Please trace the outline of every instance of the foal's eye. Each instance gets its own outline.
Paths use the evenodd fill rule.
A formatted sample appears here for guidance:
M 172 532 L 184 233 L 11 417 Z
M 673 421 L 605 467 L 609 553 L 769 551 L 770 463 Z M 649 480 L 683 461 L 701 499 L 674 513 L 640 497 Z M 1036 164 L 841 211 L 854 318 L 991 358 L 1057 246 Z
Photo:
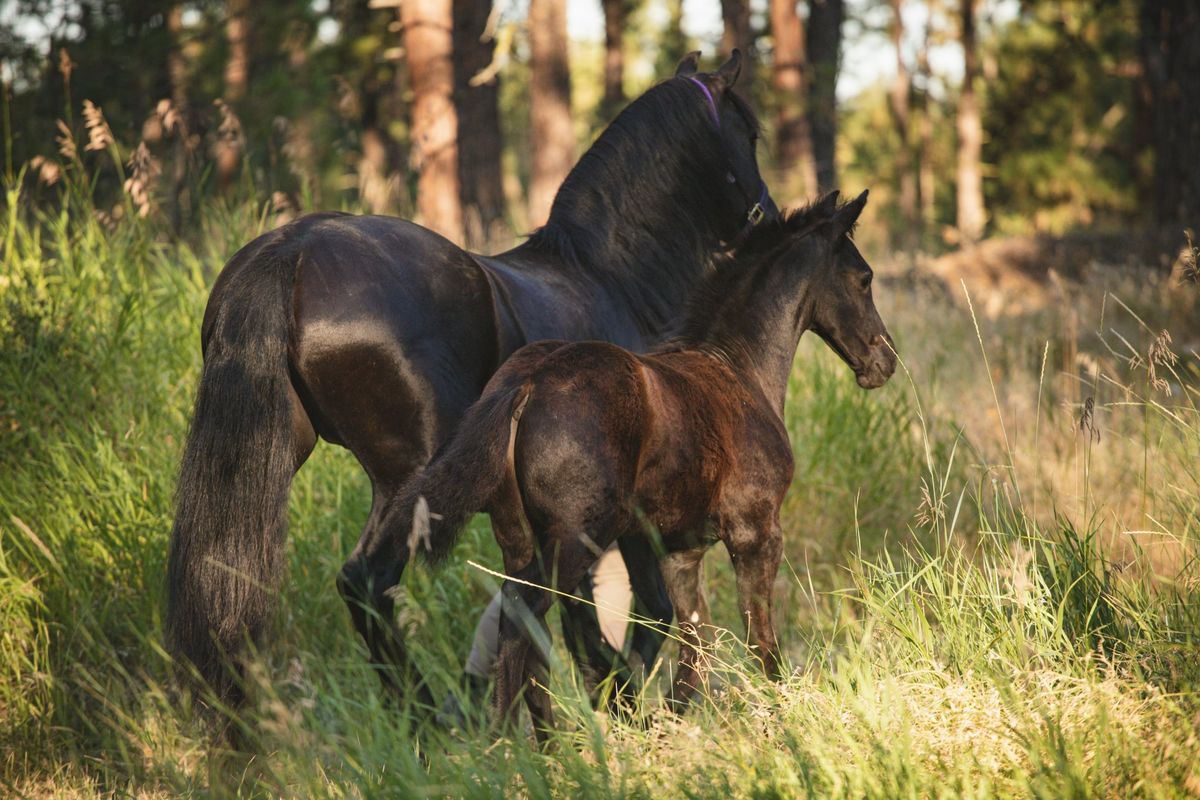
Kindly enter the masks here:
M 872 273 L 868 272 L 861 275 L 859 279 L 860 287 L 864 291 L 869 289 L 871 285 L 873 277 Z
M 727 181 L 731 184 L 736 183 L 736 178 L 732 172 L 728 172 L 726 177 Z

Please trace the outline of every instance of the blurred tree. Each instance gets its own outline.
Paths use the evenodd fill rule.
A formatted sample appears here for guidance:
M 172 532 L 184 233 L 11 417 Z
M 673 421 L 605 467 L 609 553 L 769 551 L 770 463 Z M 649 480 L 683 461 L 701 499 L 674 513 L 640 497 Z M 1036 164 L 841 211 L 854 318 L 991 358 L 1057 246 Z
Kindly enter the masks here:
M 485 248 L 500 241 L 505 220 L 505 202 L 501 172 L 502 138 L 499 113 L 499 71 L 493 64 L 496 42 L 494 13 L 491 0 L 454 0 L 455 107 L 458 114 L 458 174 L 466 243 L 473 248 Z
M 960 238 L 966 242 L 976 241 L 982 236 L 985 222 L 981 159 L 983 136 L 979 104 L 976 92 L 976 83 L 979 77 L 979 64 L 976 37 L 976 11 L 979 0 L 961 0 L 960 37 L 963 53 L 964 70 L 957 111 L 958 151 L 957 182 L 957 209 L 956 222 Z
M 568 56 L 565 0 L 529 0 L 529 26 L 531 73 L 530 98 L 531 171 L 528 201 L 530 225 L 542 225 L 548 217 L 555 194 L 573 164 L 575 140 L 572 123 L 570 77 Z
M 910 98 L 912 87 L 903 52 L 904 42 L 903 0 L 891 0 L 892 16 L 891 33 L 896 62 L 896 69 L 889 98 L 889 105 L 898 138 L 896 157 L 896 167 L 898 174 L 898 201 L 900 221 L 895 243 L 907 250 L 911 250 L 916 246 L 920 225 L 917 207 L 917 191 L 916 176 L 913 165 L 910 131 Z
M 392 213 L 396 211 L 399 189 L 400 151 L 389 128 L 400 115 L 397 100 L 399 76 L 393 67 L 394 59 L 386 58 L 384 45 L 389 35 L 388 22 L 397 20 L 395 9 L 386 8 L 381 15 L 378 8 L 355 0 L 343 0 L 334 7 L 340 25 L 341 45 L 334 59 L 342 87 L 342 115 L 356 127 L 357 145 L 353 164 L 359 198 L 367 210 L 373 213 Z
M 222 97 L 225 105 L 221 106 L 222 118 L 218 128 L 218 139 L 215 146 L 216 167 L 219 186 L 225 190 L 231 185 L 242 156 L 243 138 L 238 113 L 246 97 L 250 78 L 251 52 L 251 39 L 253 31 L 253 20 L 250 0 L 227 0 L 225 30 L 227 42 L 227 52 L 224 73 L 224 86 Z
M 1195 0 L 1143 0 L 1140 18 L 1141 50 L 1146 84 L 1149 90 L 1152 138 L 1155 157 L 1153 176 L 1153 199 L 1157 221 L 1164 224 L 1185 224 L 1200 232 L 1200 74 L 1200 3 Z
M 822 193 L 837 188 L 836 144 L 837 122 L 836 84 L 839 67 L 844 7 L 843 0 L 811 0 L 807 32 L 807 51 L 811 67 L 810 94 L 808 109 L 818 189 Z
M 624 51 L 623 40 L 627 21 L 629 0 L 601 0 L 604 14 L 605 30 L 604 92 L 600 113 L 605 121 L 611 120 L 625 104 L 624 77 Z
M 678 64 L 689 51 L 694 50 L 682 28 L 683 6 L 682 0 L 665 0 L 664 5 L 667 12 L 666 23 L 657 42 L 657 53 L 655 61 L 655 75 L 660 78 L 672 75 Z
M 420 223 L 458 243 L 463 242 L 463 224 L 459 188 L 457 150 L 457 117 L 454 106 L 453 17 L 451 0 L 404 0 L 400 7 L 405 49 L 413 96 L 411 160 L 418 174 L 417 189 L 417 207 Z
M 792 185 L 791 177 L 794 171 L 799 179 L 799 192 L 814 196 L 817 191 L 817 180 L 813 152 L 813 146 L 806 107 L 808 97 L 806 56 L 803 26 L 797 10 L 797 0 L 770 0 L 770 20 L 773 43 L 772 66 L 772 86 L 775 92 L 776 112 L 775 126 L 776 144 L 776 164 L 785 185 Z
M 935 204 L 935 176 L 933 165 L 935 104 L 931 95 L 934 76 L 929 58 L 929 53 L 935 2 L 929 2 L 927 10 L 927 16 L 916 55 L 916 78 L 920 83 L 920 89 L 916 93 L 917 104 L 916 111 L 918 133 L 917 156 L 919 218 L 922 239 L 932 230 L 936 219 Z
M 753 97 L 757 59 L 755 44 L 755 34 L 751 22 L 751 12 L 749 0 L 721 0 L 722 17 L 724 25 L 721 42 L 721 57 L 726 58 L 735 47 L 741 51 L 743 58 L 741 72 L 738 83 L 738 92 L 745 97 Z
M 1136 190 L 1140 172 L 1134 88 L 1140 70 L 1137 36 L 1138 0 L 1116 0 L 1100 3 L 1090 0 L 1028 2 L 1020 17 L 994 31 L 983 51 L 989 71 L 982 123 L 988 135 L 983 145 L 984 160 L 993 171 L 984 188 L 994 230 L 1001 233 L 1060 232 L 1079 226 L 1129 224 L 1138 212 Z

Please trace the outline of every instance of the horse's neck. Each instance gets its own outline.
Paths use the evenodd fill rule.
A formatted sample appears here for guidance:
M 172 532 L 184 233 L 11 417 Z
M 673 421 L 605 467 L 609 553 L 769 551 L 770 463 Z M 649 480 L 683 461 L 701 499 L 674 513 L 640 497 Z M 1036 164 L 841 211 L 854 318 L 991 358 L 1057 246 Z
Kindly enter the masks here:
M 807 288 L 803 285 L 797 289 L 794 298 L 784 302 L 768 297 L 760 290 L 748 298 L 736 293 L 725 299 L 713 315 L 712 333 L 708 339 L 712 348 L 721 352 L 733 369 L 749 382 L 756 383 L 778 414 L 782 415 L 788 381 L 800 337 L 810 325 L 812 310 L 806 298 Z
M 598 223 L 592 235 L 573 237 L 561 231 L 557 242 L 531 241 L 490 260 L 500 262 L 508 270 L 538 283 L 538 295 L 561 294 L 564 300 L 579 302 L 582 298 L 587 305 L 577 310 L 595 330 L 609 340 L 645 348 L 662 337 L 681 312 L 688 297 L 711 261 L 711 243 L 665 231 L 659 236 L 639 225 L 624 227 L 619 237 L 602 228 L 609 223 Z M 521 281 L 512 281 L 514 295 L 523 292 Z M 637 334 L 632 342 L 630 327 Z M 552 274 L 553 282 L 543 280 Z

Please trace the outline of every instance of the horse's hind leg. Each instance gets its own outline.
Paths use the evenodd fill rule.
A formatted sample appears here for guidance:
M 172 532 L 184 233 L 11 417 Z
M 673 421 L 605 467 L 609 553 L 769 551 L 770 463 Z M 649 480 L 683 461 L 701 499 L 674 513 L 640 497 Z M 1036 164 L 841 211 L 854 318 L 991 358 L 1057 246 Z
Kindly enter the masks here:
M 639 532 L 635 532 L 620 539 L 618 543 L 628 572 L 630 584 L 637 602 L 637 612 L 648 620 L 636 622 L 631 639 L 631 653 L 637 655 L 642 669 L 648 672 L 652 669 L 674 614 L 653 542 Z
M 418 703 L 433 709 L 434 700 L 422 677 L 409 660 L 401 632 L 394 620 L 395 606 L 391 591 L 399 582 L 410 556 L 407 544 L 407 536 L 412 521 L 399 518 L 401 513 L 390 501 L 390 497 L 377 494 L 363 535 L 354 551 L 343 566 L 337 581 L 339 591 L 347 605 L 354 626 L 368 647 L 371 659 L 386 690 L 396 699 L 401 699 L 405 686 L 415 686 Z
M 543 742 L 554 724 L 547 685 L 550 644 L 549 631 L 544 619 L 555 597 L 547 588 L 551 584 L 545 576 L 547 571 L 554 576 L 553 585 L 558 592 L 572 592 L 595 560 L 594 555 L 578 543 L 568 541 L 561 544 L 551 563 L 544 565 L 545 551 L 524 567 L 513 572 L 509 566 L 508 552 L 505 559 L 510 578 L 502 585 L 503 607 L 500 629 L 500 643 L 496 667 L 495 705 L 501 719 L 510 727 L 516 712 L 515 701 L 523 690 L 538 740 Z

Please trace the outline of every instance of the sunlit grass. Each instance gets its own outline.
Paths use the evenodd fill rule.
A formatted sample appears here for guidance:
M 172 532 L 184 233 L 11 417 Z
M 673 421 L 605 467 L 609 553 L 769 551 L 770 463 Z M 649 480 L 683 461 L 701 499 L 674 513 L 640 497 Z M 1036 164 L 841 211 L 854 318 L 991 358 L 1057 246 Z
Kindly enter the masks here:
M 591 712 L 577 678 L 558 652 L 552 681 L 561 732 L 553 752 L 539 753 L 522 737 L 497 741 L 488 729 L 447 735 L 385 705 L 332 583 L 361 526 L 370 492 L 348 453 L 322 444 L 298 477 L 291 494 L 289 568 L 273 633 L 256 661 L 254 703 L 236 723 L 254 755 L 220 752 L 172 686 L 160 639 L 164 566 L 174 480 L 199 366 L 198 325 L 209 285 L 226 256 L 268 223 L 255 207 L 219 211 L 205 240 L 166 245 L 149 222 L 96 220 L 83 191 L 70 190 L 60 213 L 36 214 L 10 196 L 0 242 L 0 789 L 32 796 L 253 794 L 259 796 L 810 796 L 814 797 L 1171 796 L 1200 791 L 1198 751 L 1200 598 L 1196 353 L 1187 352 L 1149 378 L 1144 355 L 1159 331 L 1137 325 L 1138 298 L 1108 301 L 1097 336 L 1070 346 L 1101 364 L 1095 373 L 1060 369 L 1062 341 L 1019 337 L 930 298 L 880 298 L 906 367 L 887 388 L 867 394 L 817 340 L 803 344 L 791 385 L 787 421 L 796 454 L 796 480 L 783 511 L 788 555 L 777 581 L 777 621 L 791 671 L 778 685 L 763 680 L 742 641 L 727 558 L 714 551 L 707 566 L 716 622 L 722 627 L 702 699 L 682 718 L 658 712 L 661 666 L 639 721 L 628 725 Z M 485 520 L 477 519 L 444 570 L 409 570 L 398 606 L 418 661 L 440 693 L 452 687 L 496 578 L 468 564 L 499 565 Z M 1079 422 L 1088 395 L 1101 440 Z M 1105 346 L 1144 358 L 1114 359 Z

